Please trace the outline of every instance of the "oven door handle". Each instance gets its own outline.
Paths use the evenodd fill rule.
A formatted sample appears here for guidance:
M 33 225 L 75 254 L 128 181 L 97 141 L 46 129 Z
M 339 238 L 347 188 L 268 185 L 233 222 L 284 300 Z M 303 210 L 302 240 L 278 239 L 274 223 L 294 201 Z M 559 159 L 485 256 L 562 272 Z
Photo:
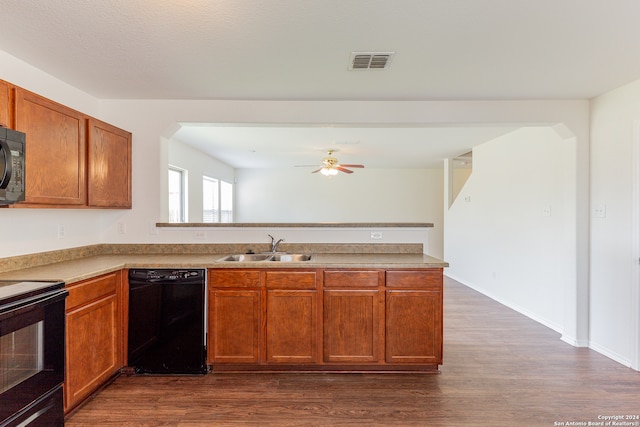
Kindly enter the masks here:
M 4 170 L 4 174 L 0 180 L 0 189 L 6 189 L 8 185 L 12 175 L 12 157 L 9 145 L 4 140 L 0 140 L 0 152 L 4 152 L 4 161 L 5 165 Z
M 26 311 L 34 309 L 65 299 L 69 293 L 67 289 L 59 289 L 51 291 L 45 293 L 19 300 L 0 306 L 0 320 L 8 319 L 23 313 Z

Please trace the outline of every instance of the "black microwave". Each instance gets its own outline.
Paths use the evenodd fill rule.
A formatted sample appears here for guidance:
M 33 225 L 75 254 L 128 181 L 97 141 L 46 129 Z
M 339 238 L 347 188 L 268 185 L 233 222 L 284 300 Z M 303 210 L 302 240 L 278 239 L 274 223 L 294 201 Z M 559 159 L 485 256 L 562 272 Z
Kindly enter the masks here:
M 0 206 L 12 204 L 25 199 L 25 148 L 26 134 L 10 129 L 0 127 Z

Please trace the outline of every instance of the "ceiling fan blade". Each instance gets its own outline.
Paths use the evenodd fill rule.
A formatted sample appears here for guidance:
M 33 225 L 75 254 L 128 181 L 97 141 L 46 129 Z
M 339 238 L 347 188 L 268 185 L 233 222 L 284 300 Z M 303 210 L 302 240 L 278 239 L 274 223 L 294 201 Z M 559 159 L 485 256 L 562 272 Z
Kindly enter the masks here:
M 366 166 L 359 164 L 340 164 L 339 166 L 343 167 L 356 168 L 363 168 Z
M 350 174 L 354 172 L 341 166 L 337 166 L 334 168 L 342 172 L 348 173 Z
M 320 169 L 317 169 L 311 172 L 311 173 L 315 173 L 319 172 L 322 168 L 318 168 Z

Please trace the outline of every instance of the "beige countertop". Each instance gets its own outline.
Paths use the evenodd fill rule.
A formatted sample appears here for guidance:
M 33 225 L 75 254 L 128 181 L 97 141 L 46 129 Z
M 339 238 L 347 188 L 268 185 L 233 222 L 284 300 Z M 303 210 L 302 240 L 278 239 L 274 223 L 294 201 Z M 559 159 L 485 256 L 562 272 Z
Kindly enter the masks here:
M 44 265 L 8 271 L 0 274 L 0 280 L 61 280 L 69 284 L 125 268 L 378 268 L 383 269 L 398 268 L 419 269 L 448 267 L 448 263 L 424 254 L 407 253 L 314 253 L 310 261 L 294 262 L 280 262 L 266 261 L 246 262 L 218 261 L 228 254 L 220 253 L 211 254 L 149 254 L 145 255 L 131 254 L 98 255 L 51 263 Z
M 370 228 L 374 227 L 379 228 L 433 228 L 435 224 L 420 222 L 383 223 L 341 222 L 317 222 L 275 223 L 270 223 L 156 223 L 156 227 L 171 228 L 190 228 L 194 227 L 205 228 L 245 228 L 258 227 L 263 228 L 267 227 L 284 228 Z

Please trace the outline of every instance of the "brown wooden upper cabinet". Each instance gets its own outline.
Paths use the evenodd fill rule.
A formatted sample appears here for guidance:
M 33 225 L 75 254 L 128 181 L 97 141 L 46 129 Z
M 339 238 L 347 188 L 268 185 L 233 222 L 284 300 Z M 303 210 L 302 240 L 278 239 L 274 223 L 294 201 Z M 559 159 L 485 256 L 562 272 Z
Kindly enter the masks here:
M 11 91 L 12 85 L 5 81 L 0 80 L 0 126 L 10 128 L 12 127 L 11 118 L 12 107 L 11 98 L 12 93 Z
M 96 119 L 88 118 L 88 205 L 94 207 L 106 207 L 131 208 L 132 204 L 131 191 L 131 147 L 132 137 L 131 133 Z
M 86 159 L 85 116 L 81 113 L 21 88 L 16 88 L 16 130 L 27 133 L 26 155 L 26 187 L 24 204 L 67 205 L 86 205 Z
M 27 134 L 26 153 L 26 184 L 25 201 L 11 207 L 73 207 L 132 208 L 131 187 L 131 147 L 132 137 L 130 133 L 21 88 L 15 87 L 15 129 Z M 3 93 L 0 85 L 0 98 Z

